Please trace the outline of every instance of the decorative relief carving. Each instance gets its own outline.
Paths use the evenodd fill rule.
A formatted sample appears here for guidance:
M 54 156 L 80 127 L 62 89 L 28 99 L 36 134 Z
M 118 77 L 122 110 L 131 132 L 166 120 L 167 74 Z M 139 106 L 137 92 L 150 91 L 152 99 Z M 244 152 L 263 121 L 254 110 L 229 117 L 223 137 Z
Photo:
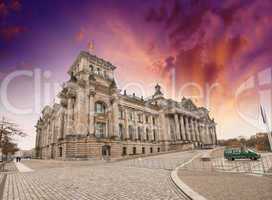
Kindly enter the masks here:
M 72 98 L 76 97 L 76 91 L 73 89 L 69 88 L 67 92 L 67 96 L 68 98 Z
M 182 105 L 186 110 L 191 111 L 196 111 L 197 109 L 197 108 L 193 102 L 191 101 L 193 100 L 183 98 L 181 104 L 182 102 Z

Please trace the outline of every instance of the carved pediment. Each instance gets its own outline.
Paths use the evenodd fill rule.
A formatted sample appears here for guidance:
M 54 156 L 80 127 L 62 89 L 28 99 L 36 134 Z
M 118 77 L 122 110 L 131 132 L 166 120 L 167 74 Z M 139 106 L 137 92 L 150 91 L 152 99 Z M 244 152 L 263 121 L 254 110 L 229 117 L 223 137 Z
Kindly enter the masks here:
M 45 106 L 42 112 L 44 118 L 45 118 L 50 116 L 52 112 L 52 108 L 49 106 Z
M 193 103 L 191 99 L 187 99 L 183 98 L 181 103 L 183 108 L 184 108 L 189 111 L 196 111 L 197 110 L 197 106 Z

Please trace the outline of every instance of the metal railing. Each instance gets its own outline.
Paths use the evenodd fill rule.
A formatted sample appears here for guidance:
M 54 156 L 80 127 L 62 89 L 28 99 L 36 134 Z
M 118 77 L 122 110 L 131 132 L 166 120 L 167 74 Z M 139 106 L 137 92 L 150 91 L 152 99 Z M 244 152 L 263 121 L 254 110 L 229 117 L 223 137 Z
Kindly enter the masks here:
M 182 169 L 191 170 L 197 170 L 220 171 L 230 172 L 247 173 L 265 174 L 272 175 L 272 155 L 262 156 L 259 160 L 254 161 L 250 160 L 240 160 L 230 161 L 221 157 L 212 157 L 210 161 L 204 161 L 199 158 L 196 159 L 184 166 Z

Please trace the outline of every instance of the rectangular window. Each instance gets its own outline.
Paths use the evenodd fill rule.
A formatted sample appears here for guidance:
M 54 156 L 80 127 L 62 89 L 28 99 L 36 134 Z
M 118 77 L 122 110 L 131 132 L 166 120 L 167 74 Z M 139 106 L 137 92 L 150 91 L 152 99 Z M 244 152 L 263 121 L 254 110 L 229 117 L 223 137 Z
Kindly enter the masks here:
M 127 155 L 127 148 L 125 147 L 123 147 L 123 151 L 122 154 L 123 156 Z
M 96 103 L 95 106 L 96 113 L 102 114 L 100 113 L 105 113 L 105 106 L 101 103 Z
M 133 155 L 136 155 L 136 147 L 133 147 Z
M 59 156 L 62 157 L 62 147 L 60 147 L 59 150 Z
M 146 123 L 148 123 L 148 116 L 146 116 Z
M 129 118 L 132 122 L 133 118 L 133 113 L 131 111 L 129 114 Z
M 139 113 L 138 116 L 138 122 L 143 123 L 143 114 Z
M 153 123 L 154 126 L 156 123 L 155 117 L 152 117 Z
M 124 111 L 121 109 L 119 109 L 119 119 L 124 119 Z
M 157 140 L 156 131 L 157 130 L 153 130 L 153 140 L 156 141 Z
M 95 128 L 96 128 L 95 133 L 96 137 L 101 138 L 105 137 L 106 129 L 106 124 L 105 123 L 97 122 Z

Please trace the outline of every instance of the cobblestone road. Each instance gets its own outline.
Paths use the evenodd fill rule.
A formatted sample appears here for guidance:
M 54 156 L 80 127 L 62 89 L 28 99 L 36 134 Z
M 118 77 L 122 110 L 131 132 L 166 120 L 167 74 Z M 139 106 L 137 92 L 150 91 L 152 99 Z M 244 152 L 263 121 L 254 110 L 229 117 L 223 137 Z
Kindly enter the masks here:
M 16 172 L 7 174 L 3 194 L 3 200 L 20 199 L 20 200 L 29 199 L 37 200 L 40 199 L 52 200 L 63 199 L 89 199 L 93 200 L 98 199 L 118 199 L 143 200 L 156 199 L 167 200 L 186 199 L 182 192 L 178 190 L 170 178 L 170 173 L 169 169 L 173 168 L 177 165 L 190 159 L 196 152 L 184 152 L 180 153 L 175 153 L 134 160 L 130 160 L 112 163 L 86 166 L 86 165 L 78 166 L 80 165 L 56 168 L 45 168 L 37 169 L 33 172 L 25 173 Z

